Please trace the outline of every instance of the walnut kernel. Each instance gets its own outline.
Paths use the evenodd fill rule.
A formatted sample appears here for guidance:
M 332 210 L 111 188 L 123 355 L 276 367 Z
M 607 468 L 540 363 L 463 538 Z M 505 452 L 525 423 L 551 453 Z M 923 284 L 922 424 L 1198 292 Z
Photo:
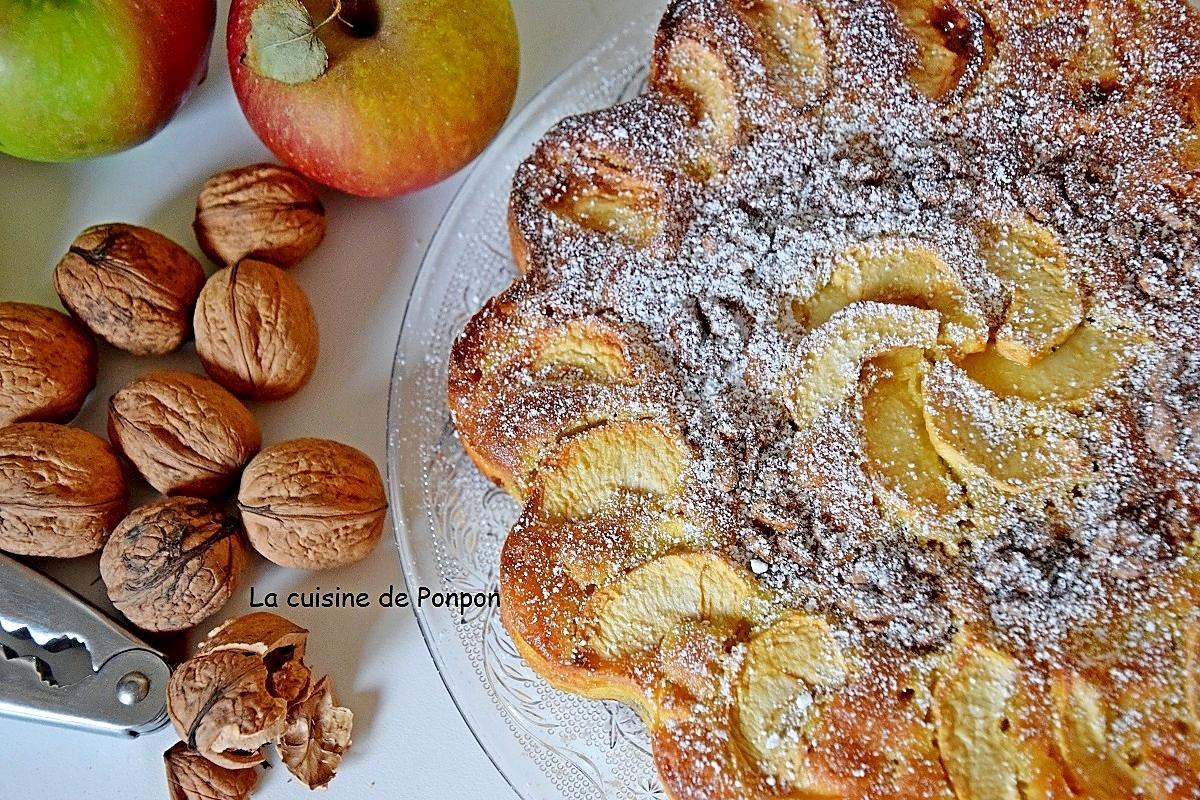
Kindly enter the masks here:
M 23 421 L 65 422 L 77 414 L 96 382 L 97 352 L 92 338 L 71 318 L 50 308 L 17 302 L 0 302 L 0 426 Z
M 170 800 L 248 800 L 260 775 L 256 769 L 230 769 L 216 765 L 198 753 L 189 749 L 185 743 L 179 742 L 164 753 L 164 760 Z
M 281 758 L 288 770 L 310 789 L 324 788 L 333 778 L 345 752 L 350 747 L 353 714 L 350 710 L 337 705 L 328 676 L 325 676 L 312 686 L 306 696 L 289 708 L 287 728 L 277 743 Z
M 134 510 L 115 529 L 104 548 L 100 562 L 101 575 L 113 604 L 138 627 L 153 631 L 179 631 L 189 629 L 222 608 L 234 592 L 248 560 L 238 519 L 218 506 L 202 499 L 179 497 L 150 503 Z
M 204 377 L 184 372 L 163 370 L 148 372 L 119 391 L 110 399 L 108 426 L 110 440 L 133 464 L 150 485 L 166 495 L 183 494 L 210 497 L 222 493 L 235 481 L 239 472 L 261 445 L 260 429 L 251 412 L 226 390 Z
M 119 461 L 107 443 L 87 431 L 51 423 L 31 422 L 16 424 L 0 429 L 0 549 L 21 555 L 71 557 L 89 554 L 100 548 L 127 508 L 128 492 Z
M 128 224 L 105 224 L 89 228 L 78 236 L 54 271 L 55 287 L 64 305 L 94 334 L 116 347 L 137 355 L 162 355 L 178 349 L 191 333 L 191 311 L 205 278 L 204 270 L 193 256 L 173 241 L 149 229 Z
M 365 558 L 378 542 L 382 532 L 387 505 L 382 479 L 373 461 L 358 449 L 329 440 L 303 438 L 274 445 L 263 450 L 244 470 L 237 498 L 250 543 L 260 554 L 278 565 L 305 569 L 320 569 L 352 563 Z
M 259 400 L 281 399 L 292 395 L 307 383 L 315 367 L 318 354 L 318 335 L 315 317 L 307 297 L 297 282 L 280 268 L 263 261 L 247 259 L 212 275 L 201 293 L 195 312 L 196 350 L 206 371 L 217 381 L 238 395 Z
M 231 265 L 247 257 L 265 260 L 284 268 L 294 265 L 314 249 L 324 237 L 326 227 L 325 210 L 312 185 L 300 174 L 286 167 L 272 164 L 257 164 L 224 172 L 213 176 L 204 185 L 198 199 L 193 229 L 200 247 L 213 260 L 224 265 Z

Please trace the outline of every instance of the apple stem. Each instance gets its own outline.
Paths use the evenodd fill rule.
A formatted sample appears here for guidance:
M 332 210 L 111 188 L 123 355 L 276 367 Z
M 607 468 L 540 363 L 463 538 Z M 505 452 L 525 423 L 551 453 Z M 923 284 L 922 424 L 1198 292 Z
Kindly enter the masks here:
M 379 13 L 376 0 L 343 0 L 337 4 L 341 12 L 337 15 L 339 21 L 349 34 L 357 38 L 367 38 L 373 36 L 378 31 L 380 24 Z

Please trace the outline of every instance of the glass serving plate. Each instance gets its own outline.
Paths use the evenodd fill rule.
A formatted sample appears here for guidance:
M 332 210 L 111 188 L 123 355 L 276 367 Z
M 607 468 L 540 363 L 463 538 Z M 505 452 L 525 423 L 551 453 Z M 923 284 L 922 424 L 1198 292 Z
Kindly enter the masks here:
M 455 436 L 446 401 L 447 356 L 454 338 L 487 298 L 499 292 L 517 275 L 510 256 L 506 217 L 512 173 L 544 132 L 565 115 L 608 106 L 638 94 L 644 87 L 653 35 L 660 13 L 656 10 L 633 23 L 571 67 L 540 92 L 480 158 L 447 211 L 423 260 L 404 318 L 393 369 L 388 424 L 388 478 L 398 546 L 409 587 L 458 592 L 496 591 L 499 553 L 504 537 L 519 511 L 516 503 L 478 473 Z M 514 790 L 525 800 L 576 800 L 664 798 L 655 775 L 645 730 L 634 713 L 619 703 L 588 701 L 553 689 L 524 664 L 501 624 L 496 608 L 467 610 L 463 616 L 448 608 L 416 610 L 422 633 L 446 687 L 476 738 Z

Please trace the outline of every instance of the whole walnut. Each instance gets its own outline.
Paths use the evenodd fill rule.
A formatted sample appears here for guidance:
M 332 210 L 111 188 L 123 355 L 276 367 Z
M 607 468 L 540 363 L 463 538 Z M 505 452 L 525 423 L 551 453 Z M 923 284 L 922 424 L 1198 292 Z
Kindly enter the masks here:
M 163 355 L 178 349 L 189 338 L 192 308 L 205 280 L 204 269 L 193 256 L 173 241 L 149 229 L 129 224 L 106 224 L 88 228 L 78 236 L 54 271 L 55 287 L 64 305 L 95 335 L 116 347 L 136 355 Z
M 387 506 L 383 484 L 373 460 L 357 449 L 329 440 L 304 438 L 269 446 L 253 459 L 243 473 L 237 500 L 251 545 L 262 555 L 278 565 L 306 569 L 321 569 L 357 562 L 369 554 L 381 537 Z
M 149 484 L 162 493 L 211 497 L 221 494 L 233 484 L 242 468 L 261 446 L 261 431 L 251 412 L 226 390 L 207 378 L 186 372 L 161 370 L 148 372 L 113 395 L 109 404 L 108 432 L 110 440 L 131 462 Z
M 198 199 L 193 227 L 198 244 L 208 256 L 220 264 L 229 265 L 248 257 L 266 260 L 281 267 L 290 267 L 310 253 L 323 239 L 326 228 L 325 210 L 313 187 L 302 175 L 286 167 L 270 164 L 257 164 L 223 172 L 212 177 L 204 184 Z
M 212 503 L 199 498 L 177 497 L 150 503 L 134 510 L 115 528 L 103 550 L 100 562 L 101 575 L 114 606 L 138 627 L 152 631 L 179 631 L 189 629 L 221 609 L 232 595 L 244 571 L 247 555 L 238 518 Z
M 0 426 L 22 421 L 42 421 L 65 422 L 77 414 L 96 382 L 97 353 L 94 341 L 73 319 L 53 309 L 18 302 L 0 302 Z
M 213 274 L 202 291 L 196 308 L 194 321 L 197 352 L 206 371 L 217 381 L 238 395 L 259 400 L 273 400 L 291 396 L 307 383 L 314 369 L 318 354 L 318 335 L 315 316 L 305 293 L 290 275 L 272 264 L 252 259 L 247 259 Z
M 128 498 L 127 486 L 118 459 L 106 442 L 85 430 L 51 423 L 31 422 L 11 425 L 0 429 L 0 549 L 19 555 L 73 557 L 89 554 L 99 549 L 126 511 Z

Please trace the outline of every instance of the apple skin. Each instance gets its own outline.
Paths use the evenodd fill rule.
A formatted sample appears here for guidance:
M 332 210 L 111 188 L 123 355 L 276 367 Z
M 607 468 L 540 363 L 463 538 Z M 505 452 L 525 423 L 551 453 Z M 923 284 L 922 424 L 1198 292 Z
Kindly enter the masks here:
M 35 161 L 65 161 L 96 156 L 124 149 L 150 138 L 171 119 L 192 89 L 204 79 L 216 18 L 216 0 L 0 0 L 0 152 Z
M 325 74 L 305 83 L 291 85 L 260 75 L 242 62 L 252 12 L 263 0 L 233 0 L 227 32 L 230 71 L 238 100 L 251 127 L 277 157 L 315 181 L 359 196 L 386 197 L 414 191 L 448 177 L 474 158 L 493 139 L 512 107 L 520 67 L 515 21 L 509 0 L 377 0 L 379 30 L 371 37 L 355 38 L 336 20 L 317 30 L 330 55 Z M 302 0 L 314 20 L 325 20 L 333 10 L 330 0 Z

